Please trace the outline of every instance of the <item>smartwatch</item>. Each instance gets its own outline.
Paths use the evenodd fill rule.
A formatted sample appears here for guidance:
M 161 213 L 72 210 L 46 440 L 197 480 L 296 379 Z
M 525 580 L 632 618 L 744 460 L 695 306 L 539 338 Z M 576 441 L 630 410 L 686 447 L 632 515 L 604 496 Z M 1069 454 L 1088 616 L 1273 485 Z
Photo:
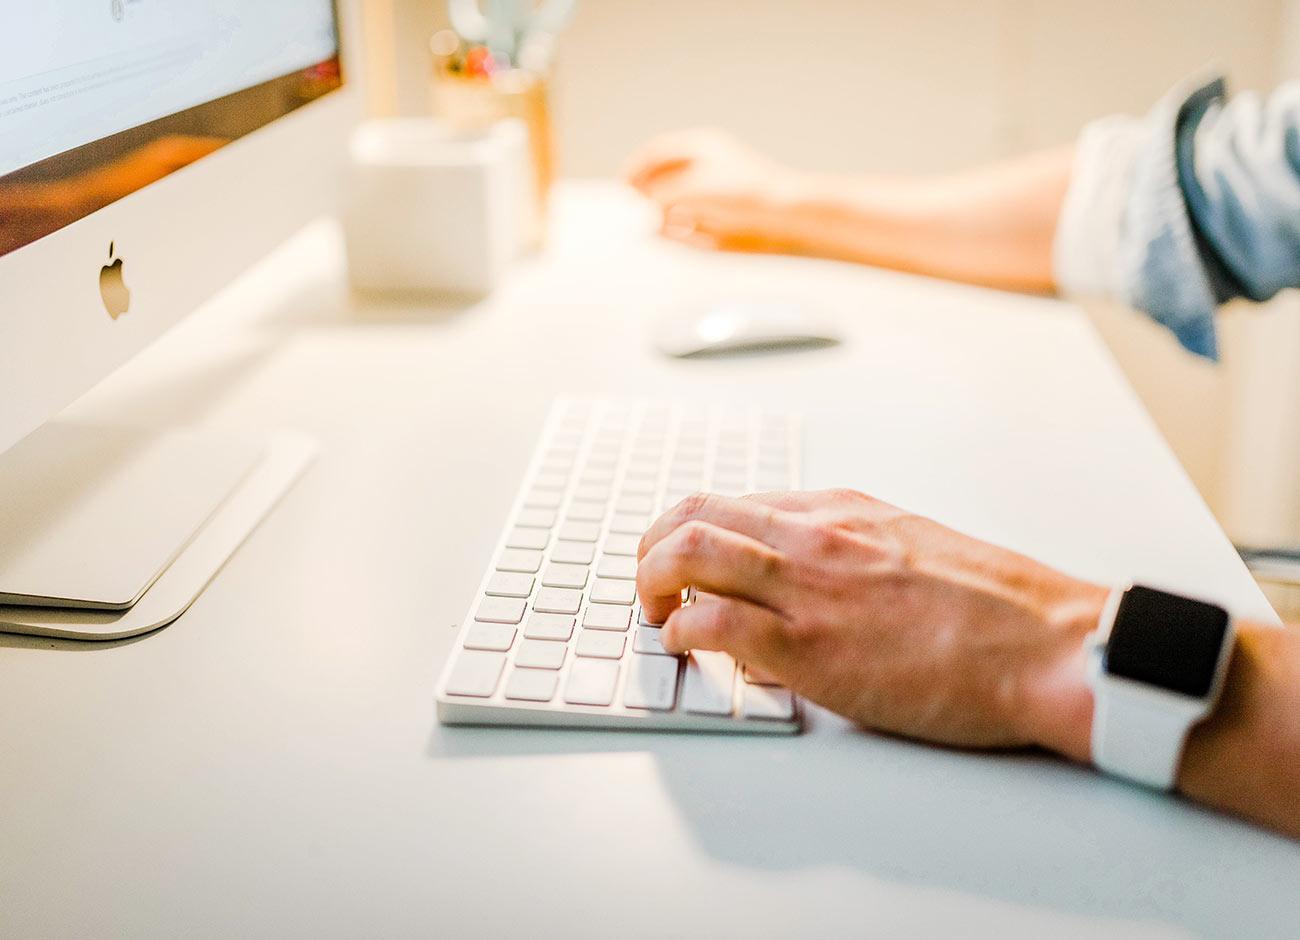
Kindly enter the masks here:
M 1093 764 L 1103 771 L 1158 790 L 1173 789 L 1184 744 L 1191 727 L 1209 714 L 1218 700 L 1234 644 L 1234 625 L 1227 611 L 1215 605 L 1136 584 L 1111 591 L 1095 632 L 1089 636 L 1089 682 L 1094 694 L 1091 746 Z

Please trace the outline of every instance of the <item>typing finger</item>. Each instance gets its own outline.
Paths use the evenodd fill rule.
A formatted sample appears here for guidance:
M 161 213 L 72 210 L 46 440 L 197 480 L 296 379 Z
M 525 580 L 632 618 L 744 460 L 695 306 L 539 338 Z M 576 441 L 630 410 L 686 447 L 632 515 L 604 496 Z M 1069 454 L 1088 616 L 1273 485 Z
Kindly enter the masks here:
M 782 598 L 781 568 L 785 558 L 778 550 L 748 536 L 700 520 L 690 520 L 658 541 L 639 562 L 637 573 L 637 590 L 651 622 L 663 622 L 680 604 L 681 591 L 688 587 L 728 597 L 733 597 L 778 609 Z
M 682 500 L 658 518 L 644 534 L 639 547 L 638 558 L 644 558 L 655 545 L 681 526 L 692 521 L 703 521 L 780 548 L 780 529 L 789 526 L 775 508 L 768 504 L 706 493 L 696 493 Z
M 666 650 L 676 653 L 683 653 L 689 650 L 711 650 L 724 651 L 741 660 L 769 659 L 771 650 L 778 644 L 783 624 L 781 616 L 771 610 L 742 600 L 712 596 L 699 596 L 695 603 L 672 612 L 660 636 Z

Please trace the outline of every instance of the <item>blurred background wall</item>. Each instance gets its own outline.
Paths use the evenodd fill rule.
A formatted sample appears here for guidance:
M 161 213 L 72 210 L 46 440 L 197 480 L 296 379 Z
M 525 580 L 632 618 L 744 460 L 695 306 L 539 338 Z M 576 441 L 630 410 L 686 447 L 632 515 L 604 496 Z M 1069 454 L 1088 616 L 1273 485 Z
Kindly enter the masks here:
M 1225 72 L 1234 88 L 1267 90 L 1285 77 L 1300 77 L 1300 0 L 616 0 L 582 0 L 562 40 L 554 93 L 562 175 L 615 175 L 629 151 L 654 132 L 687 125 L 719 124 L 783 160 L 821 170 L 938 172 L 1072 139 L 1085 121 L 1112 112 L 1142 113 L 1175 82 L 1209 65 Z M 1188 471 L 1233 538 L 1250 543 L 1300 540 L 1300 303 L 1285 296 L 1263 308 L 1231 309 L 1222 317 L 1224 359 L 1217 367 L 1186 356 L 1165 332 L 1126 310 L 1100 305 L 1088 311 Z M 369 0 L 376 110 L 415 114 L 428 112 L 428 37 L 447 22 L 442 0 Z

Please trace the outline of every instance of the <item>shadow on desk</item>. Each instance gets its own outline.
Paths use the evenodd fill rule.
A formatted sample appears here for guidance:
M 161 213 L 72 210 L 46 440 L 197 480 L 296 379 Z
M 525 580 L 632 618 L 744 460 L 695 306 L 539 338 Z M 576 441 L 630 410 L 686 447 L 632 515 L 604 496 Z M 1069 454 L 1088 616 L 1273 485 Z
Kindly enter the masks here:
M 1198 935 L 1293 936 L 1297 924 L 1280 922 L 1278 899 L 1295 891 L 1286 881 L 1300 847 L 1280 837 L 1042 755 L 954 752 L 861 732 L 821 711 L 815 732 L 794 738 L 771 738 L 459 728 L 436 728 L 429 745 L 430 756 L 459 759 L 629 751 L 652 753 L 671 804 L 702 849 L 725 864 L 776 872 L 844 866 L 875 878 L 1092 917 L 1160 923 Z

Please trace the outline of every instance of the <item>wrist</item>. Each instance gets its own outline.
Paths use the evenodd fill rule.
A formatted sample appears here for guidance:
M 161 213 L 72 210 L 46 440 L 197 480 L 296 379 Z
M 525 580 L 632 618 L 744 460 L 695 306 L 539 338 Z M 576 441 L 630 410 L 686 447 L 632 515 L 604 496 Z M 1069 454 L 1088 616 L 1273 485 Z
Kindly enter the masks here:
M 1093 694 L 1088 682 L 1085 638 L 1097 628 L 1110 589 L 1098 585 L 1072 580 L 1068 586 L 1047 602 L 1040 617 L 1042 630 L 1041 654 L 1028 671 L 1023 691 L 1021 710 L 1025 725 L 1024 736 L 1028 741 L 1079 763 L 1090 762 Z
M 858 177 L 796 172 L 787 175 L 777 189 L 775 197 L 803 253 L 906 270 L 922 270 L 924 266 L 915 255 L 915 244 L 926 242 L 927 231 L 921 223 L 923 206 L 929 201 L 927 182 L 907 177 L 866 176 Z

